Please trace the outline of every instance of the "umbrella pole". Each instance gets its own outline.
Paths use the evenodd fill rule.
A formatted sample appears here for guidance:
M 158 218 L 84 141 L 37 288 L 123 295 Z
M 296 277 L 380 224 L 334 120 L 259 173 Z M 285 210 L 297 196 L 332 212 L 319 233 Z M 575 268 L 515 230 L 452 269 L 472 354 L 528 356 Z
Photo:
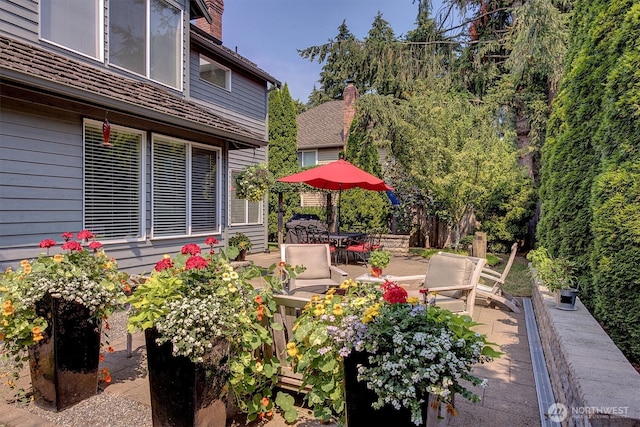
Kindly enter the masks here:
M 279 191 L 278 196 L 278 247 L 282 246 L 283 240 L 283 210 L 284 212 L 283 205 L 283 193 Z
M 341 205 L 341 189 L 342 185 L 341 183 L 339 188 L 338 207 L 337 223 L 336 227 L 337 233 L 340 234 L 340 229 L 341 223 L 340 225 L 341 219 L 340 213 Z

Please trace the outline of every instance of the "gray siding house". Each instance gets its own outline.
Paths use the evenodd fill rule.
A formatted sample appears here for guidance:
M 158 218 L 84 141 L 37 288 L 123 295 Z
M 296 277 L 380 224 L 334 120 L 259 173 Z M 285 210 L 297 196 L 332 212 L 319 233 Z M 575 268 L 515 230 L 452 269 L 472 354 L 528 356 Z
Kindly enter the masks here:
M 60 234 L 88 229 L 97 234 L 108 254 L 116 258 L 121 268 L 133 273 L 149 272 L 163 254 L 174 254 L 186 243 L 196 242 L 204 248 L 205 237 L 214 236 L 223 248 L 229 236 L 242 231 L 252 240 L 254 252 L 267 249 L 266 203 L 252 203 L 234 197 L 233 175 L 247 165 L 267 161 L 268 88 L 281 83 L 246 59 L 221 45 L 223 1 L 185 0 L 10 0 L 0 0 L 0 269 L 15 265 L 22 259 L 38 256 L 38 242 L 49 237 L 61 242 Z

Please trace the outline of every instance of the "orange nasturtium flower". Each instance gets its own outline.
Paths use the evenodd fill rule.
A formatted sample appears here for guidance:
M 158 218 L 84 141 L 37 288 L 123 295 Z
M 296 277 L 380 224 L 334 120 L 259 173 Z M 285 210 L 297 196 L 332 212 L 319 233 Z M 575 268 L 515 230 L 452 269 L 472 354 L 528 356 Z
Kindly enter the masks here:
M 257 295 L 254 299 L 254 302 L 257 304 L 261 304 L 263 303 L 263 299 L 262 299 L 261 295 Z
M 54 262 L 59 263 L 61 263 L 63 260 L 63 255 L 61 254 L 55 254 L 53 258 Z
M 38 342 L 39 341 L 43 339 L 44 337 L 40 328 L 41 327 L 35 326 L 34 326 L 32 330 L 33 337 L 34 341 Z
M 13 315 L 15 309 L 11 301 L 10 300 L 6 300 L 3 304 L 3 315 L 8 316 Z
M 257 310 L 256 315 L 258 320 L 261 321 L 263 318 L 265 311 L 265 306 L 263 305 L 259 305 L 257 308 Z
M 268 397 L 264 396 L 266 397 L 263 397 L 261 401 L 262 405 L 266 407 L 269 403 L 269 401 Z
M 109 372 L 108 368 L 104 367 L 100 372 L 100 380 L 107 383 L 110 383 L 112 379 Z

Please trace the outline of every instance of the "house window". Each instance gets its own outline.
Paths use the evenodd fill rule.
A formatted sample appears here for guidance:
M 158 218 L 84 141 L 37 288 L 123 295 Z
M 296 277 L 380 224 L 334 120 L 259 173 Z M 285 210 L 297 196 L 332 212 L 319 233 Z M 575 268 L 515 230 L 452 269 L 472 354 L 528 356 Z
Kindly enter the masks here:
M 236 196 L 235 187 L 232 187 L 230 204 L 230 215 L 231 225 L 256 224 L 261 223 L 261 214 L 262 202 L 250 202 L 244 199 L 241 199 Z M 240 171 L 233 171 L 231 182 L 235 182 L 235 178 Z
M 64 47 L 97 59 L 102 59 L 103 48 L 102 35 L 102 14 L 103 4 L 102 0 L 40 0 L 40 34 L 41 38 Z
M 218 177 L 219 150 L 214 150 L 171 138 L 154 136 L 153 141 L 152 178 L 153 204 L 153 236 L 158 237 L 191 235 L 219 232 Z
M 202 55 L 199 55 L 199 68 L 200 78 L 217 86 L 230 91 L 230 75 L 231 73 L 229 69 Z
M 317 164 L 317 151 L 313 150 L 314 151 L 299 151 L 297 154 L 299 163 L 301 167 L 305 167 L 318 165 Z
M 143 237 L 142 218 L 143 195 L 142 190 L 142 151 L 144 136 L 142 132 L 111 125 L 110 146 L 104 144 L 101 123 L 86 120 L 84 130 L 84 228 L 90 230 L 102 239 L 137 239 Z
M 175 88 L 181 89 L 182 61 L 182 11 L 161 0 L 109 0 L 109 63 L 118 66 Z

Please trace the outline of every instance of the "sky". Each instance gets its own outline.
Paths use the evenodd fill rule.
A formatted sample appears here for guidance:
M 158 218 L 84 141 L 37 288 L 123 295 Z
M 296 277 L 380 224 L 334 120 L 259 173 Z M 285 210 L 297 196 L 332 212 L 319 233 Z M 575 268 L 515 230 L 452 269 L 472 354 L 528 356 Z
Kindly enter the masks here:
M 225 0 L 222 27 L 222 37 L 223 45 L 248 59 L 283 84 L 287 83 L 292 98 L 306 103 L 314 86 L 319 87 L 318 81 L 322 65 L 299 56 L 296 50 L 324 44 L 337 35 L 339 26 L 345 21 L 350 32 L 358 39 L 365 39 L 378 10 L 393 29 L 397 38 L 414 29 L 419 5 L 411 0 Z M 433 11 L 439 11 L 441 1 L 433 0 Z

